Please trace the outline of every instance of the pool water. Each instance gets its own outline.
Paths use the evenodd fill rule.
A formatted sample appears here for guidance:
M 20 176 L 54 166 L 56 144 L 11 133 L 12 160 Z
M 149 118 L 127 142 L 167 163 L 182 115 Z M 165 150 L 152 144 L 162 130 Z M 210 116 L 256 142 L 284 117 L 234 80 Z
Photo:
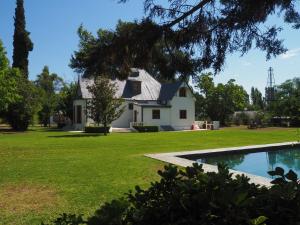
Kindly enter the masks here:
M 219 163 L 223 163 L 227 165 L 231 169 L 232 169 L 252 174 L 269 178 L 273 178 L 266 172 L 273 170 L 277 167 L 282 167 L 287 173 L 291 168 L 300 178 L 300 147 L 300 146 L 287 148 L 283 150 L 274 150 L 258 152 L 244 153 L 239 152 L 237 153 L 231 153 L 210 155 L 208 154 L 195 160 L 199 163 L 203 163 L 216 165 Z

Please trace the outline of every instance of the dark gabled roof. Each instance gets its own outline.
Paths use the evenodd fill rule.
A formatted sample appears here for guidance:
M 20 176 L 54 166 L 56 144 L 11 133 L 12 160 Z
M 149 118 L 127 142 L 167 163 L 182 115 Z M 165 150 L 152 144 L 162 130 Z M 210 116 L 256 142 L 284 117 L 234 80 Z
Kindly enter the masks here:
M 179 89 L 183 82 L 179 81 L 172 83 L 168 83 L 162 84 L 159 97 L 159 100 L 166 101 L 168 101 L 172 99 L 176 93 L 178 89 Z
M 160 92 L 161 88 L 161 84 L 156 80 L 149 74 L 144 70 L 138 69 L 132 69 L 133 75 L 134 76 L 129 76 L 127 80 L 123 80 L 123 81 L 116 79 L 110 81 L 116 84 L 118 91 L 117 89 L 116 97 L 121 97 L 126 99 L 143 100 L 157 100 L 159 97 Z M 92 98 L 91 94 L 88 90 L 87 87 L 93 85 L 94 81 L 93 79 L 81 79 L 80 82 L 80 89 L 82 96 L 83 99 L 88 99 Z M 130 83 L 130 82 L 134 81 L 140 81 L 141 83 L 141 93 L 136 95 L 133 92 Z

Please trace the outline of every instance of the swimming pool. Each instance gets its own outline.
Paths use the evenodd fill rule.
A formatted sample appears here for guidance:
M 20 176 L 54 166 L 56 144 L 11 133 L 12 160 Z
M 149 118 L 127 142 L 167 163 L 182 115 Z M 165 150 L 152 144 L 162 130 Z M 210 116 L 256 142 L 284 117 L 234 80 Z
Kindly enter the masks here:
M 225 164 L 231 169 L 248 173 L 269 178 L 273 178 L 266 172 L 273 170 L 277 167 L 282 167 L 287 173 L 290 169 L 297 173 L 300 178 L 300 145 L 295 146 L 291 146 L 279 148 L 261 149 L 255 149 L 246 151 L 223 153 L 206 154 L 198 156 L 194 156 L 194 160 L 201 164 L 204 163 L 214 165 L 221 163 Z
M 174 152 L 154 154 L 146 154 L 147 157 L 165 162 L 184 167 L 191 166 L 197 162 L 201 164 L 204 172 L 218 172 L 217 163 L 223 163 L 227 164 L 233 176 L 244 174 L 250 179 L 250 182 L 266 186 L 271 186 L 272 177 L 267 174 L 268 171 L 274 169 L 278 166 L 284 168 L 286 173 L 290 168 L 297 173 L 300 178 L 300 146 L 299 142 L 286 142 L 284 143 L 279 143 L 258 145 L 238 147 L 234 147 L 214 149 L 207 149 L 190 151 Z

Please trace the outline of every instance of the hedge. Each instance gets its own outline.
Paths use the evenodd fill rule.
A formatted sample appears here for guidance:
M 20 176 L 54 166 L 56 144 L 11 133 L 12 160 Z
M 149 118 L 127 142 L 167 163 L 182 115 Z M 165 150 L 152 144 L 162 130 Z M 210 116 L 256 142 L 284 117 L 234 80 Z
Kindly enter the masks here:
M 157 126 L 134 126 L 134 130 L 135 129 L 139 132 L 157 132 L 159 131 L 159 127 Z
M 77 225 L 81 224 L 92 225 L 293 225 L 300 224 L 300 186 L 297 175 L 292 171 L 285 173 L 283 169 L 278 167 L 273 171 L 269 171 L 269 174 L 274 177 L 273 186 L 269 188 L 250 183 L 250 179 L 243 175 L 238 175 L 235 177 L 230 173 L 228 168 L 222 165 L 218 166 L 219 171 L 206 173 L 202 170 L 202 165 L 194 164 L 193 167 L 188 167 L 183 171 L 174 166 L 170 165 L 165 167 L 164 171 L 157 171 L 160 176 L 160 180 L 151 183 L 149 188 L 145 189 L 137 186 L 134 192 L 130 192 L 121 199 L 117 199 L 103 205 L 90 217 L 86 219 L 81 215 L 77 215 L 63 214 L 53 222 L 56 225 L 64 225 L 68 224 Z
M 103 127 L 85 127 L 85 133 L 105 133 L 105 128 Z M 106 133 L 109 133 L 110 127 L 107 127 L 106 129 Z

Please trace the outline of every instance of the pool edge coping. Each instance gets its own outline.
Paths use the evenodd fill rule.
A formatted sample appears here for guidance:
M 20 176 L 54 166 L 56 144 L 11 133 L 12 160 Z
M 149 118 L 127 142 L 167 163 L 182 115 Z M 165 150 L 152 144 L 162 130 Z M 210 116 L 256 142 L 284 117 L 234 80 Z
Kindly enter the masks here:
M 270 144 L 254 145 L 235 147 L 218 148 L 198 150 L 187 151 L 175 152 L 166 153 L 146 154 L 143 156 L 165 162 L 184 167 L 192 166 L 195 161 L 179 157 L 185 155 L 193 155 L 197 154 L 197 155 L 213 153 L 220 152 L 229 152 L 242 151 L 252 149 L 262 148 L 275 147 L 294 145 L 299 145 L 299 142 L 295 141 L 293 142 L 274 143 Z M 235 176 L 244 174 L 246 176 L 250 179 L 250 182 L 263 186 L 270 187 L 272 179 L 252 174 L 240 171 L 230 169 L 229 171 Z M 202 163 L 204 172 L 217 172 L 218 170 L 217 166 L 204 163 Z

